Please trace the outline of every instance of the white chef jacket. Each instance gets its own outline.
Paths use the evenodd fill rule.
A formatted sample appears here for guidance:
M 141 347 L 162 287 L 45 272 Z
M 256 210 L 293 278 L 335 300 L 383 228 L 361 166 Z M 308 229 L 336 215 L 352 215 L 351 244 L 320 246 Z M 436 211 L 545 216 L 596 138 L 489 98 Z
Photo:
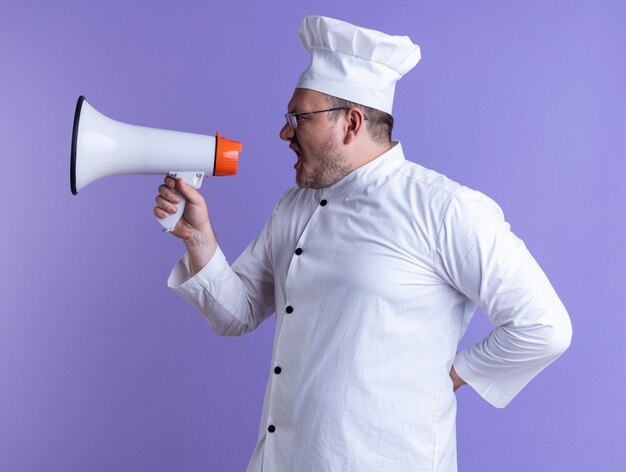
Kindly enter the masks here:
M 455 396 L 449 373 L 453 363 L 458 374 L 488 402 L 503 408 L 531 379 L 567 349 L 571 336 L 570 318 L 548 280 L 521 240 L 511 232 L 498 206 L 486 196 L 405 159 L 399 142 L 391 150 L 323 190 L 292 188 L 283 195 L 262 232 L 230 267 L 220 249 L 200 272 L 191 278 L 186 254 L 173 269 L 167 284 L 202 312 L 219 335 L 244 335 L 276 312 L 275 340 L 258 441 L 247 470 L 251 472 L 394 471 L 456 471 Z M 457 354 L 457 346 L 478 304 L 496 327 L 486 339 Z

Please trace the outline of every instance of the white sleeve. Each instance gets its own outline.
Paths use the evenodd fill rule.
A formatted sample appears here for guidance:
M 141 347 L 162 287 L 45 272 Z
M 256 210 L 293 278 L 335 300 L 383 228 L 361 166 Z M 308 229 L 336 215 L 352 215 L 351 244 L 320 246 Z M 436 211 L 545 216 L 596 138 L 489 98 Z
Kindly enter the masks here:
M 569 316 L 546 276 L 520 239 L 513 234 L 500 209 L 494 202 L 479 192 L 464 189 L 453 197 L 444 217 L 437 243 L 437 261 L 440 271 L 450 284 L 481 307 L 495 328 L 484 340 L 457 354 L 453 364 L 459 376 L 487 401 L 497 407 L 505 407 L 528 382 L 563 353 L 570 344 L 572 332 Z
M 253 330 L 274 311 L 274 283 L 269 241 L 271 236 L 272 216 L 261 233 L 244 251 L 231 267 L 219 247 L 207 265 L 192 277 L 190 273 L 187 253 L 177 262 L 168 279 L 168 286 L 181 296 L 202 313 L 216 332 L 221 335 L 242 335 Z

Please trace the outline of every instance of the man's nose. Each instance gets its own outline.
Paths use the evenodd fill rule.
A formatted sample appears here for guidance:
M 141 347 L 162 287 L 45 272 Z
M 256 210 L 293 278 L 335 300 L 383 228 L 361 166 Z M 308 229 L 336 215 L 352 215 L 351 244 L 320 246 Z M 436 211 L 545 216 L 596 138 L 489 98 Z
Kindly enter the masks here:
M 285 123 L 279 133 L 280 139 L 287 141 L 289 141 L 293 139 L 294 135 L 294 131 L 288 123 Z

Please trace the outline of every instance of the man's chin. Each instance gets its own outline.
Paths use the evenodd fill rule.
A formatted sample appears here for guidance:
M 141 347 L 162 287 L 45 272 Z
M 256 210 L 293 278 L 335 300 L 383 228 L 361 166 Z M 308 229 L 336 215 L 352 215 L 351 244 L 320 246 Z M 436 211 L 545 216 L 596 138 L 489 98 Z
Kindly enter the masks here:
M 295 179 L 297 187 L 302 188 L 316 188 L 313 181 L 300 171 L 296 173 L 296 177 Z
M 304 180 L 296 176 L 295 182 L 296 180 L 296 186 L 299 188 L 310 188 L 310 185 Z
M 314 189 L 318 189 L 326 187 L 330 185 L 330 183 L 325 184 L 322 180 L 321 176 L 313 174 L 314 175 L 308 174 L 301 169 L 296 170 L 296 177 L 295 179 L 297 187 L 302 188 Z

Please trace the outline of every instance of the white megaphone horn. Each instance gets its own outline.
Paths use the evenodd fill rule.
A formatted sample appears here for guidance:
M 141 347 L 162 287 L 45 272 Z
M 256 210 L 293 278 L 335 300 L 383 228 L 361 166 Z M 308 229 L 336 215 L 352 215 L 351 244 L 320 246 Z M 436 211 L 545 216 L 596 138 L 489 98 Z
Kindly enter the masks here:
M 73 126 L 70 176 L 72 193 L 76 195 L 78 191 L 94 181 L 108 176 L 126 174 L 146 174 L 169 175 L 176 178 L 182 178 L 196 189 L 200 188 L 203 177 L 233 175 L 237 172 L 238 156 L 242 146 L 239 142 L 226 139 L 219 135 L 213 136 L 166 130 L 133 125 L 113 120 L 95 110 L 86 100 L 84 96 L 80 96 L 77 103 Z M 181 201 L 177 206 L 177 212 L 163 219 L 156 218 L 166 231 L 172 231 L 184 211 L 185 199 L 181 197 Z

